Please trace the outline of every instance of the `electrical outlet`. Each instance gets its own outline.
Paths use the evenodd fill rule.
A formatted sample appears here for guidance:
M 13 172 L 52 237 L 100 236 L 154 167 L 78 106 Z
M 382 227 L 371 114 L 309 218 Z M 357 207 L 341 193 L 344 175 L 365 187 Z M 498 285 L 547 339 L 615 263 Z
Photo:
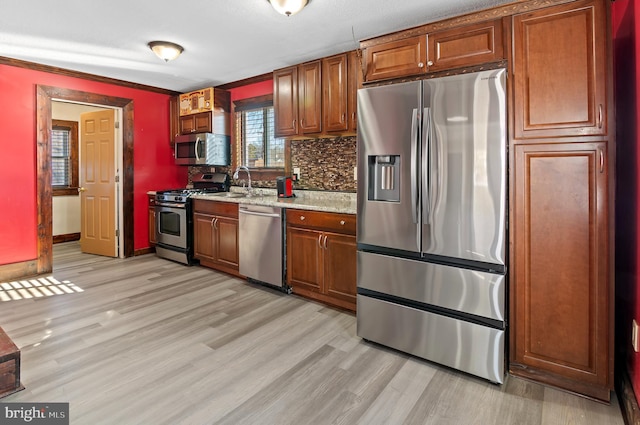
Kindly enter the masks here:
M 300 173 L 301 175 L 300 168 L 298 167 L 294 167 L 293 170 L 294 180 L 299 181 L 300 179 Z
M 353 170 L 353 175 L 354 181 L 357 181 L 357 167 L 354 167 Z
M 635 352 L 639 352 L 638 339 L 638 325 L 635 319 L 632 322 L 632 345 Z

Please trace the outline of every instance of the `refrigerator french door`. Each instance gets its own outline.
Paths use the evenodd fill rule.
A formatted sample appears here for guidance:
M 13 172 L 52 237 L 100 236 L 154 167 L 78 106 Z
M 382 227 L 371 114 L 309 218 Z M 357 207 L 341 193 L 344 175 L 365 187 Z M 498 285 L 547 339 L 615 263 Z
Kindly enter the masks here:
M 363 338 L 499 383 L 504 377 L 506 238 L 506 70 L 498 69 L 420 81 L 359 89 L 358 94 L 358 206 L 357 225 L 358 259 L 357 334 Z

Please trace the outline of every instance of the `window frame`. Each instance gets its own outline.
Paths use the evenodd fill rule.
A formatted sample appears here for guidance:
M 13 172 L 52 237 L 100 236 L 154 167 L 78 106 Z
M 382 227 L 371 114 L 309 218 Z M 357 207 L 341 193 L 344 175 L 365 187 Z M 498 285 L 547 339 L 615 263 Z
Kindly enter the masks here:
M 238 124 L 239 118 L 237 113 L 249 110 L 269 107 L 273 107 L 273 94 L 266 95 L 242 99 L 233 101 L 234 109 L 234 114 L 233 121 L 235 129 L 235 141 L 234 158 L 233 163 L 235 168 L 242 165 L 243 154 L 242 151 L 242 128 Z M 249 168 L 253 180 L 275 180 L 276 177 L 285 175 L 290 154 L 289 145 L 289 141 L 285 138 L 284 151 L 284 166 L 276 168 L 267 167 L 253 168 Z
M 79 159 L 78 122 L 65 120 L 52 119 L 52 123 L 51 130 L 65 130 L 69 131 L 70 171 L 70 180 L 68 185 L 64 186 L 52 186 L 52 196 L 78 196 L 79 178 Z

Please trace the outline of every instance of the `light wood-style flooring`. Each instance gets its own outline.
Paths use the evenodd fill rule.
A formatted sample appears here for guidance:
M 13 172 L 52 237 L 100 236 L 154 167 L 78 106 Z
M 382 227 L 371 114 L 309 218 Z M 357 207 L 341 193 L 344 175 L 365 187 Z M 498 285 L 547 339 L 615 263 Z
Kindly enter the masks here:
M 358 339 L 354 315 L 196 266 L 188 267 L 149 255 L 119 260 L 80 253 L 77 242 L 54 245 L 54 280 L 22 282 L 23 290 L 0 285 L 5 301 L 0 301 L 0 324 L 22 351 L 22 391 L 0 401 L 70 402 L 71 424 L 399 424 L 524 424 L 623 424 L 616 397 L 609 406 L 513 377 L 500 386 Z

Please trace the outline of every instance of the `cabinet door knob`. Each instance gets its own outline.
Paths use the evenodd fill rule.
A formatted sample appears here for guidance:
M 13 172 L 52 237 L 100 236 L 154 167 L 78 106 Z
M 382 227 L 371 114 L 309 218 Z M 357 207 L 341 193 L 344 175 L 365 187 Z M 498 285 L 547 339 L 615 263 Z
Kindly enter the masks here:
M 433 66 L 433 61 L 428 61 L 427 64 L 429 66 Z
M 341 219 L 340 224 L 344 226 L 345 225 L 345 221 L 343 219 L 342 221 Z
M 305 216 L 301 215 L 300 218 L 301 221 L 304 221 L 305 220 Z
M 422 62 L 420 62 L 417 64 L 419 68 L 423 68 L 424 67 L 424 63 Z

